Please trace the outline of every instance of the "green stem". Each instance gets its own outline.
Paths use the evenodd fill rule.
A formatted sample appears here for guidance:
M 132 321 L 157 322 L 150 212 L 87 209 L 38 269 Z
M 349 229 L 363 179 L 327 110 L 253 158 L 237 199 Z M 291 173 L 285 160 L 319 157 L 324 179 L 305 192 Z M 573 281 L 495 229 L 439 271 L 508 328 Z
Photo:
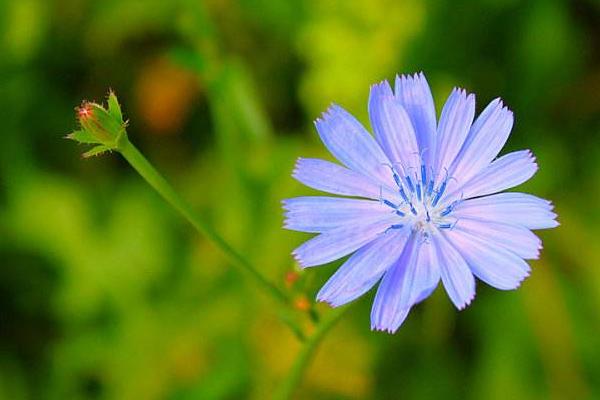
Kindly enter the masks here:
M 286 400 L 291 398 L 299 384 L 318 346 L 325 335 L 340 319 L 348 307 L 335 309 L 328 314 L 317 327 L 315 331 L 306 341 L 300 351 L 290 371 L 273 397 L 274 400 Z
M 171 205 L 202 234 L 215 244 L 217 247 L 225 253 L 233 264 L 249 273 L 252 278 L 275 299 L 283 305 L 289 305 L 289 300 L 287 295 L 280 289 L 268 280 L 245 258 L 227 243 L 215 230 L 199 217 L 195 213 L 189 205 L 177 193 L 172 187 L 128 139 L 129 138 L 125 137 L 119 143 L 118 150 L 134 169 Z

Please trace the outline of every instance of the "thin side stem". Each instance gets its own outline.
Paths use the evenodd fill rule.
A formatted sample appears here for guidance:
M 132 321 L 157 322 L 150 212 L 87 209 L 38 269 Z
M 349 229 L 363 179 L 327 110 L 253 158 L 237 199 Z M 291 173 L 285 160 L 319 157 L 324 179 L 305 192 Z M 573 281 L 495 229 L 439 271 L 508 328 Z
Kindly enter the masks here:
M 301 380 L 315 352 L 325 335 L 341 318 L 348 307 L 343 307 L 330 311 L 317 327 L 314 333 L 306 340 L 288 374 L 273 397 L 274 400 L 286 400 L 291 399 Z
M 285 305 L 289 305 L 289 298 L 284 292 L 266 278 L 243 256 L 218 234 L 215 230 L 199 217 L 195 213 L 188 203 L 184 201 L 172 187 L 158 172 L 152 165 L 125 136 L 119 145 L 118 150 L 134 169 L 172 206 L 198 231 L 215 244 L 219 249 L 225 253 L 233 264 L 245 271 L 268 293 L 281 304 Z

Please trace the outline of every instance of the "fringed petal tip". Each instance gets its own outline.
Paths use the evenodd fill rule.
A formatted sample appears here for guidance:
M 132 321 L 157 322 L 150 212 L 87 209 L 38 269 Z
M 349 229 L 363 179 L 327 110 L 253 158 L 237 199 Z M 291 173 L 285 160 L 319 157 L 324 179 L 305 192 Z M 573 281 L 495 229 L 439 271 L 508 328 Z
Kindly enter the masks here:
M 344 113 L 344 109 L 336 103 L 332 102 L 327 108 L 324 112 L 322 112 L 320 116 L 316 118 L 313 122 L 318 129 L 319 125 L 326 124 L 328 120 L 330 120 Z
M 321 295 L 319 292 L 316 297 L 317 302 L 324 303 L 326 304 L 332 308 L 337 308 L 347 303 L 340 303 L 336 302 L 333 298 L 331 298 L 327 295 Z
M 371 326 L 371 331 L 380 332 L 384 332 L 390 334 L 395 334 L 399 328 L 400 327 L 395 328 L 386 326 L 376 325 L 372 323 Z
M 388 96 L 392 97 L 393 96 L 393 92 L 391 87 L 388 81 L 387 80 L 383 80 L 379 82 L 371 85 L 370 88 L 370 95 L 371 97 L 376 96 Z
M 523 275 L 516 283 L 513 287 L 507 288 L 497 288 L 497 289 L 506 291 L 513 290 L 517 290 L 522 284 L 530 275 L 530 271 L 525 272 Z
M 533 150 L 528 149 L 524 149 L 517 152 L 522 152 L 526 157 L 527 159 L 533 163 L 536 163 L 536 157 L 532 151 Z
M 377 315 L 371 314 L 371 330 L 385 332 L 389 334 L 393 334 L 397 332 L 400 327 L 401 327 L 408 316 L 410 312 L 410 308 L 398 310 L 393 316 L 389 316 L 385 317 L 382 315 Z
M 464 303 L 460 304 L 461 305 L 456 305 L 456 308 L 460 311 L 461 311 L 467 308 L 471 304 L 474 299 L 476 295 L 476 292 L 473 292 L 471 296 L 469 298 L 465 299 Z
M 531 164 L 532 176 L 539 170 L 539 166 L 537 162 L 537 158 L 531 150 L 527 149 L 528 150 L 525 150 L 527 157 Z
M 294 250 L 291 254 L 294 259 L 298 265 L 301 269 L 305 269 L 308 267 L 298 253 L 297 250 Z
M 469 98 L 474 98 L 474 94 L 470 93 L 464 88 L 456 86 L 452 89 L 450 97 L 451 96 L 453 95 L 455 96 L 459 96 L 464 99 Z
M 299 171 L 301 167 L 301 163 L 303 162 L 303 158 L 302 157 L 298 157 L 295 162 L 294 165 L 292 172 L 292 174 L 291 174 L 293 178 L 298 179 L 297 177 L 299 173 Z
M 289 199 L 283 199 L 279 201 L 284 212 L 283 214 L 284 218 L 282 226 L 285 229 L 290 229 L 289 226 L 290 223 L 289 216 L 290 211 L 289 206 Z
M 507 112 L 511 114 L 512 115 L 513 113 L 508 107 L 505 103 L 503 99 L 501 97 L 497 97 L 490 101 L 490 102 L 486 108 L 489 107 L 495 109 L 499 109 L 503 111 L 503 112 Z
M 422 103 L 432 101 L 430 88 L 426 78 L 423 72 L 411 74 L 403 74 L 395 76 L 395 95 L 399 98 L 406 98 L 408 96 L 418 103 Z
M 426 79 L 425 74 L 422 72 L 424 71 L 420 71 L 412 74 L 396 74 L 395 77 L 395 81 L 401 83 L 411 83 L 415 82 L 420 83 L 426 83 Z
M 555 206 L 552 201 L 544 199 L 540 199 L 542 200 L 546 203 L 547 207 L 548 217 L 548 222 L 545 226 L 540 228 L 535 228 L 538 229 L 550 229 L 555 228 L 561 225 L 560 221 L 558 221 L 558 214 L 554 212 L 554 210 Z
M 280 202 L 281 205 L 284 210 L 288 210 L 289 209 L 288 206 L 288 200 L 290 199 L 281 199 Z

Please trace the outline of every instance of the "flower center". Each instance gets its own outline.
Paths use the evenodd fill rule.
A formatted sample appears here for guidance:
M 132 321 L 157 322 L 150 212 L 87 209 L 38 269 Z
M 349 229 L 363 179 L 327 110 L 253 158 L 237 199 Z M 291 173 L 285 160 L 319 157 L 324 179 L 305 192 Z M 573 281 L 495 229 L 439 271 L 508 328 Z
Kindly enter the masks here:
M 412 177 L 407 173 L 403 174 L 403 179 L 394 167 L 390 166 L 397 189 L 402 200 L 398 205 L 386 199 L 381 198 L 382 203 L 393 209 L 395 214 L 399 217 L 398 222 L 391 225 L 388 229 L 400 229 L 404 227 L 410 227 L 413 231 L 422 233 L 426 237 L 440 229 L 452 229 L 458 220 L 451 215 L 453 210 L 460 200 L 456 200 L 447 206 L 440 205 L 440 201 L 446 189 L 450 178 L 446 176 L 437 186 L 432 173 L 428 180 L 427 169 L 425 165 L 421 165 L 419 178 L 416 172 Z

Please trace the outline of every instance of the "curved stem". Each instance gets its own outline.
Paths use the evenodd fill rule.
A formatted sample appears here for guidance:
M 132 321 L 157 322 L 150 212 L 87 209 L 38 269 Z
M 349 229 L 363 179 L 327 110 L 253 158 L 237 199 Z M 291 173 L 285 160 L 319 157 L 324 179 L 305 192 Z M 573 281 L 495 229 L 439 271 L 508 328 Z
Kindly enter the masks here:
M 199 217 L 195 213 L 189 205 L 177 193 L 172 187 L 158 172 L 130 141 L 126 137 L 119 143 L 118 150 L 134 169 L 171 205 L 198 231 L 205 236 L 227 255 L 231 262 L 248 273 L 256 282 L 281 304 L 288 305 L 290 300 L 285 293 L 262 275 L 253 265 L 218 234 L 215 230 Z
M 338 322 L 348 307 L 335 309 L 328 314 L 317 327 L 315 331 L 305 342 L 292 366 L 290 371 L 276 392 L 273 398 L 275 400 L 286 400 L 291 398 L 299 384 L 318 346 L 327 332 Z

